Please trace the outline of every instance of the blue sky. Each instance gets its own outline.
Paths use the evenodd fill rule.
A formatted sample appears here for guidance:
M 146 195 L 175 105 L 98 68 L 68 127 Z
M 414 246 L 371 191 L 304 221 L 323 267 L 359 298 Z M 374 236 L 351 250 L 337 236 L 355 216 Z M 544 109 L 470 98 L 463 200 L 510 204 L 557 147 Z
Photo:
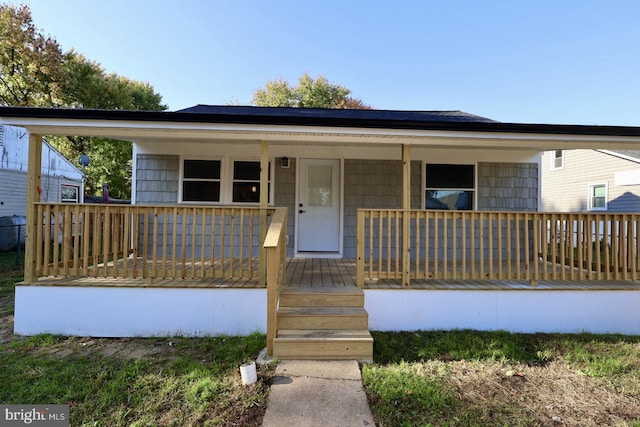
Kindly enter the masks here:
M 19 3 L 30 5 L 35 25 L 58 40 L 64 50 L 73 49 L 100 63 L 108 71 L 152 84 L 171 111 L 197 104 L 250 103 L 254 91 L 272 79 L 283 78 L 293 84 L 304 71 L 315 77 L 320 73 L 333 82 L 350 88 L 353 95 L 376 108 L 410 110 L 461 110 L 506 122 L 626 125 L 640 126 L 640 1 L 535 0 L 425 0 L 421 1 L 299 0 L 152 0 L 25 0 Z

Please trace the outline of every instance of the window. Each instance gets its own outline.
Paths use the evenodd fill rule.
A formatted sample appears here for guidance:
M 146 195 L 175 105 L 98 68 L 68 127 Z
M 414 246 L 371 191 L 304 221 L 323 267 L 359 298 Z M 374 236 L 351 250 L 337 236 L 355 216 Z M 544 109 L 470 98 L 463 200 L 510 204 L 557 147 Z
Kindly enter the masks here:
M 593 184 L 588 186 L 588 210 L 607 210 L 607 188 L 606 184 Z
M 79 203 L 79 194 L 80 186 L 63 184 L 61 186 L 61 202 L 66 203 Z
M 207 202 L 221 202 L 221 160 L 184 160 L 183 166 L 182 201 Z
M 236 203 L 260 203 L 260 161 L 233 160 L 229 158 L 215 160 L 183 159 L 182 184 L 182 202 L 205 202 L 225 204 Z M 271 172 L 269 163 L 269 177 Z M 268 181 L 270 187 L 272 181 Z
M 237 203 L 259 203 L 260 199 L 260 161 L 233 161 L 233 168 L 232 197 L 232 202 Z
M 564 151 L 562 150 L 554 150 L 553 152 L 552 150 L 551 169 L 554 170 L 563 169 L 564 165 Z
M 425 209 L 462 210 L 472 210 L 474 206 L 475 180 L 475 170 L 474 165 L 436 164 L 426 164 L 426 178 Z

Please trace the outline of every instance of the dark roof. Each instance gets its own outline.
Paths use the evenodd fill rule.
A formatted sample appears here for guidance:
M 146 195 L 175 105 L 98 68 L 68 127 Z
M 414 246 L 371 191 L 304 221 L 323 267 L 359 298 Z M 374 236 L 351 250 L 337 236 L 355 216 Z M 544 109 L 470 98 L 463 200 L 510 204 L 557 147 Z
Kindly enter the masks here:
M 188 109 L 174 112 L 158 111 L 103 110 L 85 109 L 61 109 L 26 107 L 0 107 L 0 117 L 84 120 L 101 120 L 155 122 L 272 125 L 340 127 L 383 129 L 434 130 L 468 132 L 489 132 L 575 135 L 640 136 L 640 127 L 619 126 L 543 124 L 505 123 L 458 111 L 427 111 L 311 109 L 276 107 L 216 106 L 199 105 Z
M 180 113 L 190 113 L 220 115 L 245 116 L 303 118 L 345 120 L 368 120 L 402 122 L 410 121 L 415 122 L 496 122 L 493 120 L 457 110 L 451 111 L 424 111 L 353 109 L 325 109 L 281 107 L 233 106 L 199 105 L 176 111 Z

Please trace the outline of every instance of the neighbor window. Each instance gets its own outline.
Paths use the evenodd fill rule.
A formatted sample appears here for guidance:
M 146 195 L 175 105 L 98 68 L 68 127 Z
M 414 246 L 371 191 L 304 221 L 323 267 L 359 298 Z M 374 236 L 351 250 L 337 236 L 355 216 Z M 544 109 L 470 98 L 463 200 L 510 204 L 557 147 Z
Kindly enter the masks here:
M 588 210 L 607 210 L 607 188 L 606 184 L 594 184 L 588 186 Z
M 66 203 L 79 203 L 79 194 L 80 186 L 63 184 L 61 186 L 61 202 Z
M 232 202 L 237 203 L 258 203 L 260 200 L 260 161 L 233 161 L 233 168 L 232 195 Z
M 474 206 L 475 180 L 475 170 L 474 165 L 444 164 L 426 164 L 426 172 L 425 209 L 432 209 L 455 210 L 472 210 Z
M 184 160 L 183 166 L 182 201 L 207 202 L 221 202 L 221 160 Z
M 563 169 L 564 165 L 564 151 L 562 150 L 555 150 L 550 153 L 552 153 L 551 168 L 552 170 Z

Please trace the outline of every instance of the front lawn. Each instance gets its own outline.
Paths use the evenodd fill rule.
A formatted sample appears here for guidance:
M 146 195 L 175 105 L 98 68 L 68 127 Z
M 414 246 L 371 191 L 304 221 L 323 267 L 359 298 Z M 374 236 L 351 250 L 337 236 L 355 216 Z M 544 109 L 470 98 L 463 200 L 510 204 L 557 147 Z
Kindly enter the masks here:
M 256 357 L 260 349 L 264 347 L 265 335 L 255 334 L 248 337 L 113 339 L 99 339 L 64 337 L 45 335 L 13 340 L 0 344 L 0 355 L 4 366 L 0 373 L 0 402 L 7 404 L 50 403 L 70 404 L 70 425 L 113 426 L 151 426 L 238 425 L 255 426 L 260 425 L 265 409 L 273 367 L 258 367 L 258 384 L 250 386 L 242 386 L 239 371 L 240 363 Z
M 537 426 L 575 425 L 586 426 L 621 425 L 640 426 L 640 336 L 578 334 L 511 334 L 503 332 L 450 331 L 389 333 L 374 332 L 374 364 L 365 364 L 362 368 L 364 384 L 375 419 L 383 426 L 482 426 L 486 425 Z

